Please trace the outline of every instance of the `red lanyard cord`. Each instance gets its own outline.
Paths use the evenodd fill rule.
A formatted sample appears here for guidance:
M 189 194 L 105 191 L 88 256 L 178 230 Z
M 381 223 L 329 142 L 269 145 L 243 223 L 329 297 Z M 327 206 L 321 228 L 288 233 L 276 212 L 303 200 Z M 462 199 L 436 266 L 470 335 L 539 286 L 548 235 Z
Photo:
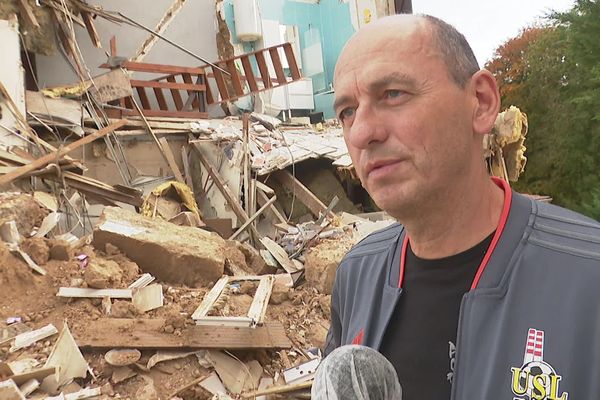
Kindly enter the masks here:
M 510 208 L 512 200 L 512 194 L 511 189 L 507 182 L 501 179 L 492 176 L 492 179 L 496 185 L 503 189 L 504 193 L 504 204 L 495 233 L 489 246 L 478 268 L 470 289 L 470 290 L 474 290 L 477 286 L 493 252 L 501 236 L 509 216 Z M 406 260 L 406 255 L 409 243 L 408 235 L 405 234 L 402 245 L 401 252 L 399 277 L 398 284 L 398 288 L 402 287 L 404 277 Z

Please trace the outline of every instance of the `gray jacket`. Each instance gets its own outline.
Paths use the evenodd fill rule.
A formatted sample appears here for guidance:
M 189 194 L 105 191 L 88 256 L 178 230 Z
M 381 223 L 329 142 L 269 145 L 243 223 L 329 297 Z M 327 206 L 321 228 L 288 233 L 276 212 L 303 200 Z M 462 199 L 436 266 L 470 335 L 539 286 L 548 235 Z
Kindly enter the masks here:
M 460 313 L 451 400 L 534 400 L 600 400 L 600 223 L 560 207 L 537 202 L 513 192 L 509 216 L 501 237 L 476 288 L 463 296 Z M 395 224 L 365 238 L 348 253 L 338 268 L 332 295 L 331 324 L 325 350 L 326 355 L 338 346 L 353 343 L 379 349 L 386 328 L 402 292 L 397 286 L 399 274 L 400 249 L 404 234 L 402 225 Z

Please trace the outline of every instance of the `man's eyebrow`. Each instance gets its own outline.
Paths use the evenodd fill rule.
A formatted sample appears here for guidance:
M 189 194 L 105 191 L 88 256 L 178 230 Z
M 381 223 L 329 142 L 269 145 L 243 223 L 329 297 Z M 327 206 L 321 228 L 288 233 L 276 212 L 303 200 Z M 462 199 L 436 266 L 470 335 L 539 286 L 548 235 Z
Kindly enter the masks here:
M 377 77 L 376 79 L 368 84 L 368 90 L 372 92 L 378 92 L 387 87 L 391 84 L 400 84 L 409 89 L 413 88 L 417 85 L 415 79 L 405 74 L 400 72 L 395 71 L 388 74 Z

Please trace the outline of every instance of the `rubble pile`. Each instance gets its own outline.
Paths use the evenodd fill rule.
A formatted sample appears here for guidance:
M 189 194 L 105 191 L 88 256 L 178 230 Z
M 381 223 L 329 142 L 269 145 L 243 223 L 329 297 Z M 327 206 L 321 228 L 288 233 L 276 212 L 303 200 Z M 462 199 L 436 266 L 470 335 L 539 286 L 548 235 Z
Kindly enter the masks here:
M 13 50 L 6 65 L 26 66 L 34 82 L 36 74 L 27 54 L 58 46 L 79 79 L 68 85 L 42 88 L 25 81 L 21 69 L 15 70 L 14 82 L 0 82 L 0 372 L 0 399 L 73 399 L 96 398 L 163 399 L 306 398 L 324 346 L 329 325 L 331 293 L 336 269 L 347 251 L 369 233 L 395 223 L 390 216 L 376 209 L 357 179 L 337 120 L 310 121 L 310 117 L 280 120 L 254 111 L 217 119 L 209 119 L 208 105 L 219 105 L 231 115 L 234 101 L 302 79 L 290 42 L 211 63 L 194 55 L 203 65 L 150 64 L 142 60 L 184 3 L 176 0 L 155 28 L 134 57 L 119 56 L 113 36 L 102 74 L 92 74 L 78 47 L 73 22 L 85 27 L 95 48 L 102 42 L 94 24 L 99 18 L 140 28 L 135 19 L 76 0 L 46 0 L 41 3 L 14 0 L 0 14 L 0 37 Z M 522 170 L 526 117 L 511 109 L 487 138 L 491 169 L 512 178 Z M 507 172 L 502 153 L 513 154 Z M 57 35 L 41 35 L 50 24 Z M 20 59 L 22 36 L 27 63 Z

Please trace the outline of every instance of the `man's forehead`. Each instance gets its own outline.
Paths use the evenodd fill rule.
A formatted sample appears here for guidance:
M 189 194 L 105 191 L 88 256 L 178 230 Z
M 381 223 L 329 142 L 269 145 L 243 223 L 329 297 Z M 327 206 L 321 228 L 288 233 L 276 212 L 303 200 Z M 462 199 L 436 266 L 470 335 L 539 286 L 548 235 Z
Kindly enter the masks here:
M 384 57 L 390 61 L 404 52 L 415 54 L 430 42 L 430 36 L 422 18 L 411 16 L 413 18 L 401 18 L 408 16 L 398 15 L 391 17 L 387 17 L 372 24 L 360 30 L 347 42 L 338 59 L 334 74 L 334 83 L 340 79 L 341 75 L 346 75 L 349 69 L 354 69 L 359 59 L 372 61 L 377 57 Z

